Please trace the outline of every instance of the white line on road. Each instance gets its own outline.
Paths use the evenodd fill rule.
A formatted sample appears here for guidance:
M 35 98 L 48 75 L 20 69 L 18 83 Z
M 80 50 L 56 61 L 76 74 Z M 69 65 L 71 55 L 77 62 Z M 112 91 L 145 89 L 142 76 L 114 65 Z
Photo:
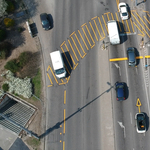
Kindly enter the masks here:
M 118 123 L 120 126 L 120 127 L 124 129 L 124 138 L 126 138 L 125 129 L 125 125 L 124 127 L 123 123 L 118 121 Z
M 130 111 L 130 115 L 131 123 L 132 125 L 132 115 Z

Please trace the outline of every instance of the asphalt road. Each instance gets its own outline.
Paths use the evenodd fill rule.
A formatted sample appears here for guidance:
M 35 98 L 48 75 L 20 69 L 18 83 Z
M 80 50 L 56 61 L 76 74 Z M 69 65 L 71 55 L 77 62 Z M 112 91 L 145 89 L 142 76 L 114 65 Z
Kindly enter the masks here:
M 142 3 L 135 7 L 135 2 L 131 1 L 126 1 L 130 7 L 130 9 L 137 10 L 137 12 L 131 12 L 132 20 L 128 20 L 129 25 L 120 23 L 119 29 L 121 34 L 124 32 L 120 29 L 125 26 L 130 32 L 126 35 L 121 36 L 122 44 L 115 46 L 108 46 L 106 51 L 102 49 L 102 41 L 109 42 L 106 24 L 111 17 L 118 18 L 116 1 L 100 1 L 96 0 L 92 1 L 88 0 L 78 0 L 74 1 L 64 0 L 50 1 L 46 0 L 44 1 L 39 1 L 37 7 L 37 14 L 32 11 L 34 20 L 36 22 L 42 47 L 45 71 L 46 97 L 47 97 L 46 110 L 46 132 L 41 136 L 45 138 L 45 149 L 49 149 L 78 150 L 82 149 L 91 150 L 110 149 L 125 150 L 129 149 L 138 150 L 142 149 L 147 150 L 149 146 L 149 129 L 145 135 L 136 133 L 134 116 L 138 111 L 136 105 L 137 98 L 139 98 L 142 104 L 141 111 L 146 113 L 149 117 L 149 87 L 147 88 L 149 81 L 145 76 L 144 60 L 140 59 L 136 68 L 129 68 L 127 62 L 128 61 L 109 62 L 109 58 L 119 58 L 126 57 L 126 49 L 129 45 L 135 47 L 137 51 L 137 55 L 143 55 L 143 52 L 139 50 L 139 45 L 143 34 L 138 26 L 141 26 L 137 19 L 136 19 L 141 12 L 137 8 L 141 10 L 147 9 L 149 8 Z M 68 74 L 67 78 L 63 80 L 57 79 L 53 74 L 51 62 L 49 57 L 49 53 L 58 49 L 62 52 Z M 127 100 L 123 102 L 116 102 L 115 88 L 114 85 L 116 81 L 126 82 L 127 86 Z M 42 11 L 52 15 L 53 27 L 50 31 L 43 31 L 40 23 L 39 16 Z M 145 30 L 145 37 L 149 36 L 149 32 Z M 149 69 L 147 69 L 147 73 L 149 76 Z

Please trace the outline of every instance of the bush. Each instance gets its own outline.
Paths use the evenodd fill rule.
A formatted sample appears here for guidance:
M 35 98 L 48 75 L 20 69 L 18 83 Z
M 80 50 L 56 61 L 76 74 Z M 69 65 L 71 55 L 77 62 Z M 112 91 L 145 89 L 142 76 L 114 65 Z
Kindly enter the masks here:
M 7 56 L 8 58 L 9 52 L 11 49 L 12 45 L 8 42 L 2 42 L 4 43 L 0 44 L 0 59 L 6 59 Z
M 15 21 L 13 19 L 9 18 L 5 18 L 4 21 L 4 23 L 6 27 L 10 27 L 14 26 Z
M 7 5 L 8 4 L 6 12 L 9 13 L 13 12 L 15 9 L 14 5 L 11 1 L 7 1 Z
M 30 56 L 31 58 L 31 53 L 29 52 L 25 52 L 21 53 L 18 59 L 19 63 L 19 65 L 21 68 L 26 65 L 29 60 Z
M 4 67 L 4 68 L 9 70 L 14 73 L 15 73 L 20 70 L 20 68 L 16 59 L 15 59 L 8 61 Z
M 2 29 L 0 29 L 0 42 L 4 40 L 6 37 L 6 31 Z
M 2 88 L 4 92 L 8 91 L 9 89 L 9 85 L 6 83 L 2 85 Z

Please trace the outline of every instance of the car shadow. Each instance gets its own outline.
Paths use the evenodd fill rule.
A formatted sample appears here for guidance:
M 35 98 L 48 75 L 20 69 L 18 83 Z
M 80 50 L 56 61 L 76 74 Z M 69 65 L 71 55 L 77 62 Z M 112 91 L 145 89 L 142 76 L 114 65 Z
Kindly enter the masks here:
M 124 85 L 125 95 L 125 100 L 127 100 L 129 96 L 129 89 L 126 83 L 124 82 L 123 81 Z
M 62 55 L 64 62 L 67 74 L 66 73 L 66 77 L 70 76 L 71 72 L 72 72 L 73 64 L 71 57 L 69 52 L 64 52 L 66 53 L 62 53 Z
M 50 29 L 52 29 L 54 27 L 54 23 L 53 18 L 51 14 L 48 14 L 48 19 L 50 23 L 50 27 L 51 25 Z
M 136 57 L 138 57 L 140 56 L 139 52 L 134 46 L 135 52 Z M 140 62 L 140 59 L 138 58 L 139 59 L 136 58 L 136 64 L 137 66 Z
M 128 4 L 127 5 L 127 9 L 129 17 L 128 19 L 132 18 L 131 17 L 131 10 Z
M 142 113 L 144 113 L 146 118 L 145 117 L 146 121 L 146 131 L 148 131 L 149 127 L 149 119 L 148 115 L 144 112 Z

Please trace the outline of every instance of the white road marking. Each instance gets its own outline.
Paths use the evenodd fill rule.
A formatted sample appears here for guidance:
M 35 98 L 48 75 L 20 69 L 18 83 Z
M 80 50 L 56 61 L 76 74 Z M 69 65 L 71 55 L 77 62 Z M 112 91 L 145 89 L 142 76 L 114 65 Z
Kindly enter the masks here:
M 130 111 L 130 115 L 131 123 L 132 125 L 132 115 Z
M 124 138 L 126 138 L 125 127 L 123 124 L 123 123 L 118 121 L 118 123 L 120 126 L 120 127 L 124 129 Z

